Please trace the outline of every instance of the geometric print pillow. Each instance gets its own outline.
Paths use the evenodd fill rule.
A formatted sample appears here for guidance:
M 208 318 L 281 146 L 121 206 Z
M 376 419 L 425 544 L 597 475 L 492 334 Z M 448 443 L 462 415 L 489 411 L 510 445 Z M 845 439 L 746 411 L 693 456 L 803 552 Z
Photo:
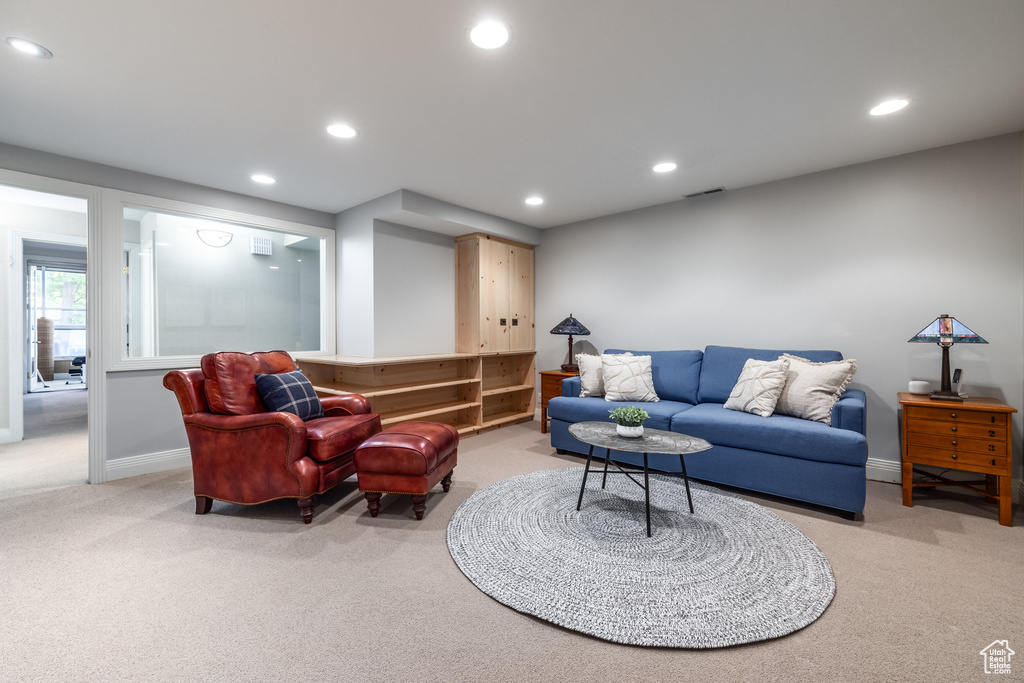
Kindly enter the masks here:
M 325 417 L 323 407 L 310 382 L 300 370 L 276 374 L 255 374 L 256 387 L 268 409 L 273 412 L 287 412 L 295 414 L 304 421 Z
M 790 362 L 786 357 L 775 361 L 760 361 L 749 358 L 744 365 L 737 382 L 724 406 L 727 409 L 751 413 L 769 418 L 773 413 L 786 384 Z

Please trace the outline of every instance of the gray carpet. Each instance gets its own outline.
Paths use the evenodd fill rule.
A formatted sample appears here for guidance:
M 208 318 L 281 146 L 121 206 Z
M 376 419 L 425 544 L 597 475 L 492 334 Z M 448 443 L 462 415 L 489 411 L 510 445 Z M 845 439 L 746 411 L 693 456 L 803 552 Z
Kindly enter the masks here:
M 822 614 L 836 592 L 830 564 L 814 543 L 788 522 L 761 506 L 706 485 L 692 484 L 695 513 L 689 514 L 682 480 L 674 477 L 651 476 L 652 537 L 647 538 L 643 490 L 624 476 L 610 477 L 605 490 L 592 478 L 581 511 L 575 510 L 583 467 L 535 472 L 504 480 L 478 491 L 458 508 L 448 527 L 448 547 L 457 565 L 480 590 L 511 608 L 579 632 L 615 642 L 633 645 L 709 649 L 778 638 L 807 626 Z

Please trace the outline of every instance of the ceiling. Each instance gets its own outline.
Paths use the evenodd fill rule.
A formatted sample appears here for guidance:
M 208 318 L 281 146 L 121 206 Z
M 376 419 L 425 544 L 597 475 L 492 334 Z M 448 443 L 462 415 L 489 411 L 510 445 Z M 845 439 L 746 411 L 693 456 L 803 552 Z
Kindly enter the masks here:
M 638 2 L 599 0 L 364 0 L 360 1 L 192 0 L 141 4 L 136 0 L 4 0 L 0 34 L 33 40 L 54 52 L 52 60 L 30 59 L 0 42 L 0 141 L 333 213 L 401 188 L 540 228 L 679 199 L 686 194 L 720 186 L 728 189 L 1024 129 L 1024 3 L 1020 0 L 771 0 L 645 0 Z M 485 52 L 468 42 L 469 27 L 484 16 L 500 16 L 513 30 L 505 47 Z M 889 117 L 869 117 L 866 110 L 886 98 L 909 97 L 911 106 Z M 333 121 L 346 121 L 360 130 L 350 141 L 328 137 L 323 128 Z M 680 165 L 672 174 L 654 174 L 652 165 L 669 159 Z M 259 171 L 277 177 L 275 185 L 258 186 L 248 178 Z M 539 208 L 523 204 L 530 193 L 546 198 Z

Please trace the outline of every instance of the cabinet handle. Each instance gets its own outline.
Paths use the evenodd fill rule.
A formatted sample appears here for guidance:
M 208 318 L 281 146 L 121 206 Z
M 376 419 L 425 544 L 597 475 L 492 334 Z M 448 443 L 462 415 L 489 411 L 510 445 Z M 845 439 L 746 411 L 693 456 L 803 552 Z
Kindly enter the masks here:
M 958 459 L 958 455 L 954 453 L 953 455 L 952 453 L 952 458 L 953 460 L 957 460 Z
M 953 427 L 953 431 L 955 432 L 956 431 L 956 427 Z
M 956 440 L 952 440 L 952 442 L 951 442 L 953 446 L 957 446 L 957 442 Z
M 952 419 L 956 419 L 957 418 L 957 414 L 955 413 L 951 413 L 951 417 Z

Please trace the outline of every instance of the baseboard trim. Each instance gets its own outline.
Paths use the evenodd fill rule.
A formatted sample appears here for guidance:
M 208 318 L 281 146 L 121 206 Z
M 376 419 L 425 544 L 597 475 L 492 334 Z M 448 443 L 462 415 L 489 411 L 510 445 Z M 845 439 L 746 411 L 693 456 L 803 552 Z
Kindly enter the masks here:
M 105 480 L 110 481 L 191 466 L 191 455 L 189 447 L 173 450 L 139 455 L 107 461 L 105 462 L 106 475 Z
M 871 480 L 897 483 L 901 482 L 902 476 L 902 466 L 900 462 L 886 460 L 873 458 L 868 458 L 866 465 L 867 473 L 867 478 Z

